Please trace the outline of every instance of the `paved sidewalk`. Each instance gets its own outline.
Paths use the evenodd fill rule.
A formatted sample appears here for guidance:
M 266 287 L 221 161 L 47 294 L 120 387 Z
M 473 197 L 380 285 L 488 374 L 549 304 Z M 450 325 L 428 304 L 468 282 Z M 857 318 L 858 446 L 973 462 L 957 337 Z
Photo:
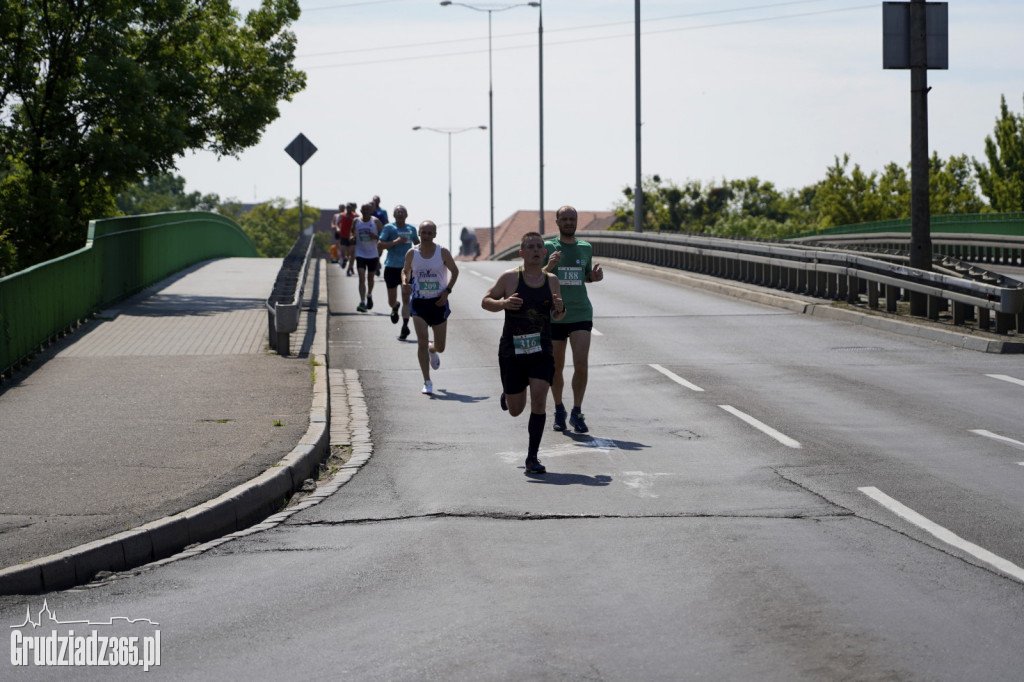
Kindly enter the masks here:
M 325 348 L 326 324 L 317 329 L 317 309 L 308 305 L 291 345 L 294 356 L 283 358 L 268 350 L 266 302 L 282 260 L 230 258 L 197 265 L 108 310 L 39 356 L 31 367 L 0 388 L 0 570 L 0 593 L 30 590 L 40 576 L 47 591 L 87 581 L 97 570 L 118 570 L 133 562 L 163 558 L 213 533 L 233 531 L 256 512 L 245 486 L 302 445 L 304 452 L 325 448 L 326 437 L 309 444 L 312 420 L 324 431 L 326 404 L 317 408 L 310 356 L 318 333 Z M 316 294 L 325 319 L 326 285 L 314 262 L 306 290 Z M 263 497 L 284 500 L 280 480 Z M 310 475 L 286 465 L 284 478 Z M 214 509 L 210 501 L 230 493 L 235 496 Z M 108 542 L 115 533 L 123 536 L 121 542 Z M 56 555 L 57 561 L 31 562 Z

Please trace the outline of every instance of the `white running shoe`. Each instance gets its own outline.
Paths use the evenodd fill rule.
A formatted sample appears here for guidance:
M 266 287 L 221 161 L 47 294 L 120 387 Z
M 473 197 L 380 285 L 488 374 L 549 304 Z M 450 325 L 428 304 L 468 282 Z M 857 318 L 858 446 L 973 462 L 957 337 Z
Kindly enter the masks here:
M 432 381 L 428 380 L 424 382 L 424 384 L 421 393 L 425 395 L 433 395 L 433 386 Z
M 430 349 L 429 353 L 430 363 L 431 369 L 438 370 L 440 366 L 440 355 L 436 352 Z

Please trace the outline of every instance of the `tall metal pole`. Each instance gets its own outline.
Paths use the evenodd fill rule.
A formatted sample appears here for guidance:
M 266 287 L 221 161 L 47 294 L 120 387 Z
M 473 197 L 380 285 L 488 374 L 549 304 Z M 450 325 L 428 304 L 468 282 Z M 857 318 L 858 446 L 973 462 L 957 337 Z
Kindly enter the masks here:
M 643 196 L 641 162 L 641 42 L 640 19 L 640 0 L 635 0 L 635 107 L 636 111 L 635 116 L 636 137 L 635 142 L 636 167 L 634 219 L 634 229 L 637 233 L 642 231 L 643 205 Z
M 489 122 L 488 127 L 489 133 L 490 155 L 490 251 L 492 257 L 495 251 L 494 199 L 494 142 L 493 119 L 493 87 L 492 64 L 492 10 L 487 10 L 488 20 L 488 58 L 489 80 Z
M 539 231 L 541 235 L 545 234 L 544 193 L 544 112 L 543 89 L 543 37 L 542 4 L 538 4 L 538 52 L 539 74 Z
M 926 0 L 912 0 L 909 6 L 910 34 L 911 82 L 911 228 L 910 267 L 931 271 L 932 249 L 930 231 L 929 167 L 928 163 L 927 50 Z M 911 292 L 911 315 L 923 316 L 927 314 L 927 295 Z
M 300 177 L 299 182 L 300 186 L 299 201 L 299 235 L 301 235 L 303 230 L 303 172 L 302 165 L 299 165 L 299 171 Z
M 448 218 L 449 251 L 453 251 L 452 232 L 452 136 L 452 132 L 447 132 L 448 142 Z

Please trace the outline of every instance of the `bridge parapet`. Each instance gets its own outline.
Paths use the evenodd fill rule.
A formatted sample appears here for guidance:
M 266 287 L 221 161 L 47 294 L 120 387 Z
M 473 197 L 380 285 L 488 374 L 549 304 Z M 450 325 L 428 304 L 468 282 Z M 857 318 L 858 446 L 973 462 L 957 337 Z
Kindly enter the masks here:
M 896 312 L 898 301 L 908 299 L 910 291 L 928 295 L 927 318 L 935 320 L 952 309 L 952 321 L 959 325 L 976 320 L 980 329 L 988 331 L 992 328 L 991 316 L 995 316 L 995 332 L 1006 335 L 1011 329 L 1024 334 L 1024 283 L 950 257 L 937 256 L 932 271 L 910 268 L 908 255 L 897 253 L 867 253 L 845 249 L 778 242 L 762 242 L 709 236 L 605 231 L 601 232 L 578 232 L 577 236 L 593 244 L 595 257 L 615 258 L 700 273 L 827 299 L 859 303 L 864 296 L 869 307 L 877 309 L 884 299 L 886 312 Z M 496 255 L 498 259 L 511 258 L 519 252 L 514 246 Z
M 34 353 L 100 310 L 196 263 L 223 257 L 254 257 L 258 255 L 251 241 L 233 220 L 213 213 L 203 212 L 176 212 L 90 221 L 86 245 L 81 249 L 0 279 L 0 380 Z

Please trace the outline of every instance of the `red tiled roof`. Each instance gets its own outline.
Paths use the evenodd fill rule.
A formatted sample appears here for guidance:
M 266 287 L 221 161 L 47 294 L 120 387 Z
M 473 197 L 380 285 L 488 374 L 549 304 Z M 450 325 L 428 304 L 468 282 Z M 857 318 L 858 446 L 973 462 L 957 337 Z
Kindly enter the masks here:
M 531 231 L 539 231 L 539 211 L 519 210 L 494 228 L 494 238 L 495 252 L 500 252 L 519 243 L 523 235 Z M 615 219 L 614 213 L 609 211 L 578 211 L 578 231 L 605 230 L 613 224 Z M 480 252 L 476 259 L 487 259 L 492 255 L 491 246 L 490 227 L 474 229 Z M 555 220 L 555 211 L 544 211 L 544 237 L 557 236 L 557 228 Z M 471 260 L 474 258 L 461 256 L 458 260 Z

